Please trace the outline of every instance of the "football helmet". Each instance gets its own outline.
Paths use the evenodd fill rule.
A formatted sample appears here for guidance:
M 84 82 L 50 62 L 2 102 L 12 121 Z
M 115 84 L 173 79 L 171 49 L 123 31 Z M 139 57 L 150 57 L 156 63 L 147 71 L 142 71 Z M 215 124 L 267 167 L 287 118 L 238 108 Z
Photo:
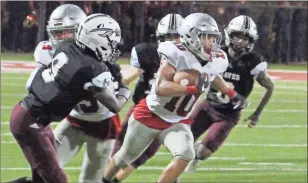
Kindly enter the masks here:
M 85 49 L 87 48 L 93 51 L 99 60 L 100 61 L 110 62 L 113 63 L 117 60 L 121 53 L 118 46 L 122 45 L 122 41 L 121 30 L 119 24 L 112 18 L 108 15 L 99 13 L 97 14 L 93 14 L 87 17 L 80 25 L 75 36 L 76 40 L 76 44 L 80 46 L 81 48 Z
M 156 36 L 158 40 L 158 42 L 162 42 L 165 41 L 165 38 L 170 38 L 179 37 L 178 29 L 183 21 L 184 20 L 182 16 L 178 14 L 167 14 L 166 16 L 161 19 L 156 30 Z
M 258 36 L 257 27 L 254 21 L 249 17 L 244 15 L 240 15 L 232 19 L 225 30 L 225 43 L 227 46 L 231 46 L 235 51 L 239 51 L 240 52 L 245 51 L 249 52 L 252 51 L 255 43 L 258 39 Z M 248 36 L 249 39 L 246 41 L 242 38 L 237 38 L 241 36 Z
M 72 4 L 64 4 L 59 6 L 51 13 L 46 29 L 51 43 L 55 48 L 62 40 L 69 38 L 73 38 L 77 28 L 78 28 L 79 23 L 85 19 L 86 18 L 86 14 L 77 6 Z
M 194 13 L 187 16 L 182 23 L 179 30 L 181 42 L 194 54 L 202 60 L 204 61 L 208 61 L 211 55 L 216 55 L 216 54 L 220 47 L 221 37 L 221 33 L 216 22 L 210 15 L 203 13 Z

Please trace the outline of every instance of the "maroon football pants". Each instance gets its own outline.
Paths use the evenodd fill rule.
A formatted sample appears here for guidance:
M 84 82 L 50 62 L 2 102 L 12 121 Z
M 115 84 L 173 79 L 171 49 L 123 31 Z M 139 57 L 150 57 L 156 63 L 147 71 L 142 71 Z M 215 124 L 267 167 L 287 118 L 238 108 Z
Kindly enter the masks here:
M 38 123 L 36 119 L 32 116 L 30 111 L 25 107 L 21 104 L 17 104 L 14 108 L 11 115 L 10 124 L 10 128 L 11 132 L 21 148 L 32 169 L 32 183 L 68 183 L 67 178 L 64 172 L 59 165 L 56 154 L 55 145 L 55 139 L 53 134 L 49 125 L 47 126 Z
M 204 132 L 208 131 L 207 135 L 202 139 L 202 144 L 213 152 L 217 151 L 217 150 L 223 143 L 226 139 L 233 128 L 235 127 L 239 120 L 240 116 L 240 111 L 236 111 L 228 109 L 218 109 L 213 107 L 205 100 L 195 106 L 192 112 L 191 116 L 193 120 L 191 127 L 195 142 Z

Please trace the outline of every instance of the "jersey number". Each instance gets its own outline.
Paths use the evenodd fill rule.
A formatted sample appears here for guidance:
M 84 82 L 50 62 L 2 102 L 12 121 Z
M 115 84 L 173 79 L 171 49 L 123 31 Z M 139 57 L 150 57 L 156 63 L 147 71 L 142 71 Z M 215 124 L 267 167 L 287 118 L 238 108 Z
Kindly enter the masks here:
M 78 104 L 78 110 L 80 110 L 85 113 L 92 113 L 97 112 L 97 111 L 99 107 L 97 103 L 97 100 L 93 97 L 94 98 L 90 98 L 86 100 L 84 100 Z
M 192 108 L 194 103 L 196 102 L 196 99 L 194 95 L 186 95 L 188 96 L 177 97 L 173 97 L 169 102 L 164 105 L 164 108 L 173 113 L 175 110 L 177 115 L 185 117 L 189 111 L 191 111 Z
M 57 55 L 55 58 L 54 57 L 48 69 L 44 70 L 42 73 L 42 77 L 46 83 L 48 83 L 54 81 L 55 78 L 61 68 L 68 62 L 68 58 L 64 52 L 62 52 L 58 54 Z

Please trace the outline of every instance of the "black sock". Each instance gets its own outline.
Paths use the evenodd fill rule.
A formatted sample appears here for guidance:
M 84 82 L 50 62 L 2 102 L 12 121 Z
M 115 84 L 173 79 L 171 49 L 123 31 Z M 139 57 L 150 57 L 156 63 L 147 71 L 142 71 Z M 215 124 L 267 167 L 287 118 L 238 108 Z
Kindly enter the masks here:
M 24 177 L 11 181 L 5 183 L 31 183 L 32 182 L 31 178 L 27 177 Z
M 112 183 L 120 183 L 122 181 L 120 181 L 115 177 L 112 181 Z
M 111 181 L 114 183 L 120 183 L 121 181 L 116 178 L 116 177 Z
M 106 180 L 103 176 L 102 182 L 105 183 L 112 183 L 112 181 Z

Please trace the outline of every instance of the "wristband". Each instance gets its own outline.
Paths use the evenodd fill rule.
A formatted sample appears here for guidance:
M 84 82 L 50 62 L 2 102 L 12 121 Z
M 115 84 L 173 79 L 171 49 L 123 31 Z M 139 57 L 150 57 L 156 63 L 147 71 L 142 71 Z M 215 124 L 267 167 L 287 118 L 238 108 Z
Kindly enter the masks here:
M 194 86 L 187 86 L 186 89 L 187 94 L 193 94 L 193 95 L 198 93 L 198 89 Z
M 234 98 L 236 96 L 237 92 L 231 88 L 229 88 L 226 94 L 231 98 Z
M 118 96 L 122 96 L 126 98 L 126 100 L 128 100 L 131 94 L 131 91 L 127 88 L 125 87 L 121 87 L 120 89 L 119 87 Z

